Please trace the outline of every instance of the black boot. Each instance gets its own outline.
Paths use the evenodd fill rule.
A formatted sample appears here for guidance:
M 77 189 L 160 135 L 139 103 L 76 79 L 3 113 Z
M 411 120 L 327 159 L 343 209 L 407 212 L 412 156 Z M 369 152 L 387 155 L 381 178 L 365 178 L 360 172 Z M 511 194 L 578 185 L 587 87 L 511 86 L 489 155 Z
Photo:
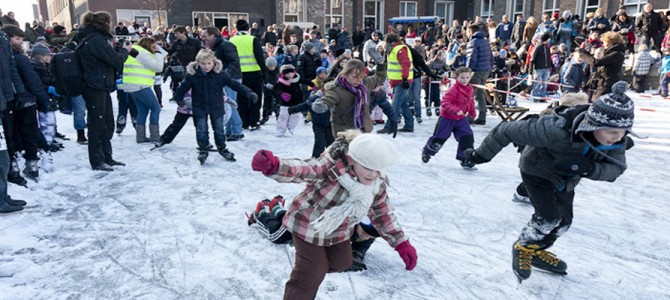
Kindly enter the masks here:
M 521 281 L 529 278 L 531 274 L 531 264 L 537 245 L 522 246 L 518 241 L 513 244 L 512 254 L 513 256 L 512 258 L 513 262 L 512 264 L 513 270 L 519 281 L 520 283 Z
M 26 160 L 25 165 L 23 170 L 23 174 L 28 178 L 33 180 L 37 182 L 38 181 L 39 173 L 39 169 L 37 165 L 37 160 Z
M 17 162 L 14 160 L 11 164 L 10 172 L 9 170 L 7 177 L 7 181 L 16 184 L 20 186 L 27 187 L 27 183 L 26 179 L 21 176 L 20 173 L 20 169 Z
M 531 261 L 531 265 L 536 268 L 549 272 L 562 275 L 567 275 L 567 264 L 551 252 L 544 250 L 537 250 Z
M 366 253 L 374 241 L 376 239 L 372 238 L 367 240 L 357 241 L 352 241 L 351 248 L 352 246 L 352 252 L 353 260 L 352 265 L 344 272 L 353 272 L 367 270 L 367 267 L 365 263 L 365 257 Z
M 209 152 L 207 149 L 201 149 L 200 151 L 199 149 L 198 160 L 199 160 L 201 165 L 203 165 L 207 159 Z
M 83 145 L 87 144 L 88 142 L 87 138 L 86 137 L 85 130 L 83 129 L 77 129 L 77 143 Z
M 235 162 L 236 160 L 233 153 L 227 150 L 227 149 L 224 145 L 224 147 L 219 149 L 218 151 L 221 156 L 226 160 L 228 161 Z
M 5 201 L 10 205 L 15 206 L 23 206 L 27 205 L 26 201 L 22 200 L 14 199 L 12 199 L 8 194 L 7 197 Z
M 1 202 L 0 203 L 0 213 L 10 213 L 19 211 L 23 210 L 23 206 L 19 206 L 11 205 L 8 203 L 4 201 L 3 201 Z
M 126 126 L 127 121 L 125 116 L 119 116 L 117 117 L 116 128 L 116 132 L 117 134 L 121 134 L 125 128 Z

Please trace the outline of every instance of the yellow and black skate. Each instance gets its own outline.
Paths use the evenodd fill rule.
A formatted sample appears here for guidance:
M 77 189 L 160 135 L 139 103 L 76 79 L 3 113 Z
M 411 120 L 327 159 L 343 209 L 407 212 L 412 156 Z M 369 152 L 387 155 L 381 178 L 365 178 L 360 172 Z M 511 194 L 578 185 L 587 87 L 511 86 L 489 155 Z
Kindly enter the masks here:
M 567 275 L 567 264 L 563 261 L 559 259 L 556 255 L 551 252 L 544 250 L 537 250 L 532 258 L 531 263 L 532 267 L 551 273 L 563 275 Z
M 512 264 L 513 270 L 518 279 L 520 284 L 524 280 L 529 278 L 531 274 L 531 263 L 536 250 L 538 246 L 533 244 L 526 246 L 522 246 L 518 241 L 514 243 L 512 252 L 513 258 L 513 262 Z

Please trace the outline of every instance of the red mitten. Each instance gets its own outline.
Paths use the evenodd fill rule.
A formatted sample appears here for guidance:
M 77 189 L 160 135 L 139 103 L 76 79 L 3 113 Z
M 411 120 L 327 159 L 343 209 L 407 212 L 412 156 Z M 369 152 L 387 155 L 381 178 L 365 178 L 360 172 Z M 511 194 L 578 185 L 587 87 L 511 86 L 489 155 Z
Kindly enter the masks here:
M 396 247 L 395 249 L 403 260 L 406 266 L 406 270 L 412 270 L 416 266 L 418 258 L 415 248 L 410 244 L 409 239 Z
M 270 150 L 259 150 L 254 156 L 252 160 L 252 170 L 262 172 L 266 176 L 274 174 L 277 170 L 279 166 L 279 158 L 275 156 Z

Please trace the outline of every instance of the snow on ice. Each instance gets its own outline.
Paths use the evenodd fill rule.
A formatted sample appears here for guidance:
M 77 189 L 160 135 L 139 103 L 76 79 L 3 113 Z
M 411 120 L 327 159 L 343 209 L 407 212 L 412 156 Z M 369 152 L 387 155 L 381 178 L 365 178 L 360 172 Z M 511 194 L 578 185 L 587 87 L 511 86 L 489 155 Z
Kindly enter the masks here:
M 11 197 L 28 200 L 29 209 L 0 218 L 0 299 L 280 299 L 291 270 L 294 252 L 291 246 L 271 244 L 254 227 L 248 227 L 244 212 L 253 210 L 257 201 L 280 194 L 290 199 L 302 190 L 303 185 L 277 183 L 250 169 L 251 156 L 259 149 L 270 149 L 279 156 L 307 158 L 311 152 L 313 138 L 310 124 L 300 124 L 293 137 L 274 137 L 274 119 L 257 132 L 246 132 L 244 140 L 227 143 L 238 162 L 226 162 L 214 151 L 204 166 L 198 164 L 194 128 L 189 122 L 172 144 L 150 152 L 151 144 L 136 145 L 132 127 L 113 139 L 114 158 L 128 164 L 110 173 L 91 171 L 85 146 L 76 145 L 71 115 L 58 115 L 59 131 L 70 137 L 65 150 L 54 154 L 56 171 L 42 175 L 39 183 L 30 182 L 29 189 L 10 185 Z M 475 172 L 462 170 L 455 158 L 456 142 L 451 138 L 429 164 L 421 164 L 420 151 L 433 129 L 437 117 L 424 117 L 424 124 L 416 124 L 414 134 L 400 134 L 393 141 L 402 152 L 401 160 L 387 171 L 392 184 L 389 193 L 398 218 L 419 254 L 418 267 L 407 272 L 398 254 L 381 239 L 374 243 L 367 256 L 367 272 L 327 274 L 316 299 L 651 299 L 670 298 L 670 248 L 668 190 L 670 150 L 670 101 L 658 97 L 644 98 L 629 93 L 636 103 L 635 131 L 650 138 L 635 140 L 636 145 L 627 155 L 628 170 L 614 183 L 583 180 L 576 192 L 573 224 L 569 232 L 559 239 L 551 250 L 568 263 L 568 276 L 561 277 L 536 271 L 520 287 L 511 269 L 511 246 L 534 210 L 529 206 L 510 201 L 520 179 L 516 149 L 510 146 Z M 489 114 L 487 126 L 474 126 L 476 146 L 500 119 Z M 177 105 L 166 100 L 161 116 L 161 131 L 171 122 Z M 546 106 L 521 100 L 520 105 L 530 106 L 535 113 Z M 170 99 L 170 91 L 164 86 L 164 99 Z

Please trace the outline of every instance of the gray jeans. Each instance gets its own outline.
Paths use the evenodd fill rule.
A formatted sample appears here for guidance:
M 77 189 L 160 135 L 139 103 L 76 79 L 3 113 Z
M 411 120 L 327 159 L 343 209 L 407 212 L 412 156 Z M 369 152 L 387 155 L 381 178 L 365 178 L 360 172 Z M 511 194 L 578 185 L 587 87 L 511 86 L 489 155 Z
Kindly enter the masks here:
M 477 104 L 478 111 L 478 115 L 477 120 L 486 122 L 486 108 L 487 104 L 485 96 L 485 91 L 480 88 L 474 88 L 475 94 L 474 92 L 474 97 Z M 470 80 L 470 84 L 485 85 L 486 81 L 489 77 L 491 71 L 476 71 Z

